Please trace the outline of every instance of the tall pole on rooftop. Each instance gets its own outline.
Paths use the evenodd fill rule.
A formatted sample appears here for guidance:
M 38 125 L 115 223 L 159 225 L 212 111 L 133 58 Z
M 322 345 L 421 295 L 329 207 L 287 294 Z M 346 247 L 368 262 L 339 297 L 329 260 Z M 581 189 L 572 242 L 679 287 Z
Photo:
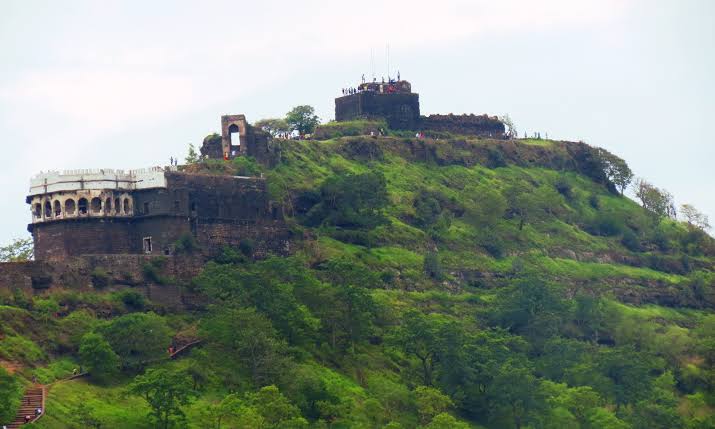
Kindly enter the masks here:
M 390 73 L 390 46 L 388 42 L 387 47 L 387 73 L 388 79 L 389 81 Z

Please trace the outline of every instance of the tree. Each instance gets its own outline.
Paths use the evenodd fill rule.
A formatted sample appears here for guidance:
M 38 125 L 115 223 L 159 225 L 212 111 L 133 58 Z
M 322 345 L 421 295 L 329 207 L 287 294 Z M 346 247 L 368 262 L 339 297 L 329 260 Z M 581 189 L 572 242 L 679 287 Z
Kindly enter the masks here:
M 32 260 L 34 256 L 34 246 L 32 238 L 23 239 L 19 238 L 14 240 L 9 244 L 0 248 L 0 262 L 16 262 Z
M 641 178 L 637 178 L 634 182 L 635 193 L 637 198 L 641 201 L 642 207 L 648 211 L 652 215 L 658 218 L 666 217 L 675 218 L 676 212 L 672 195 L 666 191 L 658 188 Z
M 279 118 L 268 118 L 266 119 L 262 119 L 258 121 L 254 124 L 255 127 L 267 132 L 273 136 L 273 137 L 277 137 L 291 132 L 291 127 L 285 119 Z
M 50 297 L 46 299 L 37 298 L 33 300 L 33 307 L 40 317 L 40 318 L 46 325 L 54 317 L 59 310 L 59 305 L 56 300 Z
M 114 352 L 109 344 L 101 334 L 92 332 L 83 336 L 80 344 L 79 353 L 80 361 L 93 378 L 100 380 L 105 380 L 116 373 L 118 369 L 120 361 L 119 356 Z
M 195 164 L 199 162 L 199 157 L 194 145 L 193 144 L 189 144 L 188 151 L 188 153 L 185 159 L 186 164 Z
M 508 416 L 512 421 L 515 429 L 520 429 L 523 425 L 527 425 L 537 417 L 539 411 L 544 407 L 544 398 L 538 381 L 528 368 L 509 358 L 497 371 L 487 393 L 492 416 L 497 417 Z
M 434 314 L 426 315 L 414 309 L 406 312 L 399 327 L 395 330 L 394 334 L 390 337 L 391 343 L 399 348 L 408 355 L 416 357 L 419 360 L 421 369 L 421 382 L 426 386 L 431 386 L 433 383 L 433 374 L 439 349 L 439 341 L 441 334 L 442 326 L 445 322 L 441 316 Z
M 603 149 L 599 148 L 597 151 L 598 156 L 603 166 L 604 172 L 606 176 L 620 191 L 621 195 L 633 179 L 633 173 L 625 161 L 617 156 Z
M 696 209 L 693 205 L 689 204 L 684 204 L 680 206 L 680 212 L 685 218 L 689 226 L 693 227 L 698 228 L 704 231 L 710 229 L 710 226 L 708 216 L 702 213 Z
M 506 135 L 509 139 L 513 139 L 518 137 L 518 133 L 514 124 L 514 123 L 511 118 L 510 115 L 506 114 L 499 118 L 499 120 L 505 125 L 506 129 Z
M 264 418 L 269 428 L 282 428 L 289 429 L 308 428 L 308 423 L 300 414 L 299 409 L 284 396 L 275 385 L 270 385 L 262 388 L 256 392 L 247 394 L 245 401 L 248 405 L 256 409 L 260 415 Z
M 191 388 L 191 380 L 185 373 L 161 368 L 159 369 L 153 368 L 148 370 L 144 374 L 136 377 L 128 388 L 128 392 L 141 397 L 146 400 L 152 410 L 149 415 L 156 421 L 157 427 L 167 429 L 174 426 L 185 427 L 182 423 L 186 419 L 181 407 L 190 403 L 196 395 Z
M 312 106 L 304 105 L 297 106 L 287 113 L 285 120 L 292 129 L 298 131 L 300 135 L 309 134 L 313 132 L 316 126 L 320 124 L 320 120 L 316 114 L 315 116 L 315 111 Z
M 226 368 L 236 371 L 251 378 L 255 386 L 262 386 L 273 381 L 282 368 L 285 361 L 281 354 L 286 345 L 277 338 L 276 332 L 269 319 L 257 312 L 255 308 L 219 308 L 208 318 L 201 322 L 201 330 L 208 343 L 209 353 Z M 232 356 L 226 360 L 225 356 Z
M 309 226 L 330 225 L 345 228 L 372 228 L 387 221 L 381 211 L 389 202 L 385 177 L 379 172 L 372 172 L 331 176 L 321 184 L 319 200 L 312 206 L 306 215 L 306 222 Z
M 449 414 L 447 413 L 442 413 L 435 416 L 432 420 L 428 425 L 424 426 L 424 429 L 469 429 L 470 425 L 466 423 L 459 421 Z
M 14 376 L 10 374 L 0 365 L 0 422 L 10 422 L 14 417 L 18 407 L 20 404 L 20 400 L 22 395 L 21 386 L 19 382 Z
M 158 427 L 165 429 L 174 426 L 175 421 L 183 422 L 185 417 L 181 407 L 190 403 L 197 394 L 191 388 L 191 379 L 185 373 L 161 368 L 160 369 L 152 368 L 142 375 L 137 376 L 128 388 L 129 393 L 142 397 L 146 400 L 152 410 L 149 414 L 156 422 Z
M 120 358 L 124 368 L 138 368 L 146 361 L 163 357 L 170 343 L 171 332 L 164 319 L 156 314 L 151 313 L 134 313 L 120 316 L 98 330 L 103 335 Z
M 453 406 L 452 400 L 437 389 L 425 386 L 420 386 L 415 389 L 415 394 L 418 414 L 423 425 L 432 420 L 437 415 L 446 412 Z
M 531 339 L 542 339 L 547 338 L 558 333 L 568 314 L 569 307 L 562 297 L 562 293 L 557 286 L 548 284 L 537 278 L 531 278 L 527 276 L 510 287 L 505 289 L 500 293 L 494 309 L 493 317 L 496 322 L 515 333 L 522 334 Z

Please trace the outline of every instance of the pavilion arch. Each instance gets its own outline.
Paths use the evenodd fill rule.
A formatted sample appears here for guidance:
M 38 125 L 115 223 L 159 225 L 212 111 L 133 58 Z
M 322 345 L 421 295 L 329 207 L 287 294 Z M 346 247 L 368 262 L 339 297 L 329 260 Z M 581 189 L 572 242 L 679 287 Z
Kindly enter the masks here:
M 125 197 L 123 203 L 123 210 L 124 214 L 130 214 L 131 212 L 131 202 L 129 198 L 127 197 Z
M 86 215 L 88 212 L 88 202 L 86 198 L 80 198 L 78 201 L 78 214 L 81 215 Z
M 42 215 L 42 205 L 39 203 L 35 203 L 33 209 L 33 214 L 36 218 L 40 218 Z
M 44 204 L 44 216 L 47 218 L 51 218 L 52 216 L 52 206 L 50 201 L 48 199 Z
M 111 197 L 107 197 L 104 204 L 104 213 L 108 215 L 111 214 L 112 205 L 112 201 Z
M 114 201 L 114 210 L 115 214 L 120 214 L 121 210 L 121 202 L 120 198 L 115 198 Z
M 62 215 L 62 205 L 59 200 L 55 200 L 53 203 L 54 216 L 57 217 L 58 217 Z
M 75 213 L 76 208 L 76 204 L 74 200 L 70 198 L 66 200 L 64 204 L 65 206 L 65 215 L 67 216 L 74 215 Z
M 102 202 L 100 198 L 98 197 L 94 197 L 91 201 L 90 206 L 92 213 L 100 213 L 101 211 Z

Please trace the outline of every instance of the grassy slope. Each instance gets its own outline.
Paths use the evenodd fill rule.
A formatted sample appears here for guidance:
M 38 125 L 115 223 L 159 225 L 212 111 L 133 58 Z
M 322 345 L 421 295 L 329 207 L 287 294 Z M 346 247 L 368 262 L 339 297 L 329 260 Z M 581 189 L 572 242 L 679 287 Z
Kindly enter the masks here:
M 644 215 L 640 207 L 632 201 L 609 193 L 604 187 L 577 173 L 513 166 L 491 169 L 481 165 L 443 165 L 408 160 L 396 153 L 386 151 L 381 159 L 368 162 L 344 156 L 341 151 L 344 138 L 318 142 L 310 141 L 292 143 L 283 153 L 282 163 L 268 173 L 270 183 L 281 183 L 293 197 L 303 191 L 317 188 L 323 180 L 335 174 L 358 173 L 374 170 L 382 172 L 386 178 L 391 204 L 385 211 L 389 221 L 372 232 L 375 244 L 369 247 L 341 242 L 330 237 L 329 232 L 318 229 L 311 232 L 318 237 L 313 245 L 301 248 L 298 252 L 308 260 L 324 260 L 338 256 L 347 257 L 376 271 L 394 274 L 393 287 L 371 291 L 375 300 L 398 314 L 409 308 L 419 308 L 464 320 L 486 310 L 494 296 L 494 288 L 502 285 L 498 279 L 479 284 L 464 280 L 466 273 L 489 273 L 488 279 L 507 278 L 515 272 L 518 261 L 525 261 L 546 276 L 561 283 L 605 290 L 624 282 L 645 287 L 655 282 L 676 285 L 688 279 L 684 276 L 613 262 L 599 262 L 599 255 L 631 255 L 620 242 L 620 237 L 599 237 L 585 232 L 578 224 L 598 213 L 587 201 L 596 195 L 602 210 L 630 219 L 641 219 Z M 479 201 L 481 191 L 486 187 L 502 191 L 515 183 L 528 183 L 535 189 L 544 186 L 553 188 L 557 180 L 565 180 L 571 185 L 573 197 L 568 200 L 557 194 L 558 215 L 528 224 L 519 232 L 515 219 L 500 219 L 496 227 L 506 246 L 505 257 L 494 258 L 477 244 L 483 232 L 479 225 L 467 219 L 455 217 L 447 229 L 436 235 L 410 224 L 409 218 L 414 215 L 413 202 L 420 191 L 427 190 L 459 203 Z M 46 416 L 37 427 L 64 428 L 74 408 L 81 402 L 91 405 L 110 427 L 145 427 L 146 405 L 139 399 L 122 395 L 126 380 L 104 388 L 81 381 L 60 383 L 51 388 Z M 371 385 L 370 379 L 396 379 L 394 371 L 379 352 L 368 347 L 364 352 L 364 369 L 344 367 L 339 372 L 315 361 L 308 364 L 321 373 L 336 393 L 352 396 L 359 405 L 379 388 Z M 650 322 L 663 333 L 669 332 L 671 337 L 686 336 L 711 311 L 671 308 L 654 305 L 636 307 L 615 301 L 611 304 L 625 317 L 638 322 Z M 439 257 L 446 272 L 446 281 L 436 282 L 423 275 L 424 254 L 431 247 L 439 248 Z M 199 421 L 203 405 L 223 392 L 209 392 L 186 411 L 190 421 Z M 557 143 L 543 140 L 521 141 L 526 145 L 550 148 Z M 30 324 L 18 322 L 11 333 L 19 335 Z M 26 356 L 27 362 L 41 362 L 45 356 Z M 406 428 L 415 424 L 408 416 L 402 416 Z M 15 313 L 11 320 L 20 320 L 28 315 Z M 692 400 L 683 398 L 684 407 L 697 407 L 691 404 Z M 0 348 L 7 357 L 10 350 Z

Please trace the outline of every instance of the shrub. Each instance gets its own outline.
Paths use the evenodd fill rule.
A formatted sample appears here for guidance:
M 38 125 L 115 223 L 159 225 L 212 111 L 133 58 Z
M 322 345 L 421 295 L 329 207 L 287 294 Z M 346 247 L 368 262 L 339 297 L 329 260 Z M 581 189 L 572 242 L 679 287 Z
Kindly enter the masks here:
M 493 169 L 494 168 L 505 167 L 507 164 L 502 152 L 494 148 L 490 148 L 488 152 L 486 166 Z
M 192 254 L 197 251 L 200 247 L 196 239 L 190 234 L 184 234 L 176 241 L 174 246 L 176 254 Z
M 255 247 L 255 243 L 253 240 L 249 239 L 242 239 L 239 244 L 239 249 L 242 254 L 247 257 L 251 257 L 253 255 Z
M 568 200 L 571 200 L 573 196 L 572 187 L 566 178 L 560 177 L 554 184 L 555 189 Z
M 94 288 L 98 289 L 102 289 L 108 286 L 110 282 L 110 277 L 108 273 L 101 267 L 95 267 L 91 273 L 91 282 Z
M 444 276 L 443 270 L 437 254 L 436 252 L 431 251 L 426 254 L 424 260 L 424 270 L 427 275 L 432 278 L 436 280 L 443 280 Z
M 614 236 L 620 234 L 624 231 L 625 227 L 623 220 L 612 214 L 601 214 L 603 215 L 596 216 L 588 226 L 587 224 L 586 230 L 593 235 L 604 236 Z
M 641 246 L 640 241 L 634 232 L 627 227 L 623 233 L 623 236 L 621 240 L 622 245 L 628 249 L 635 252 L 639 252 L 642 250 Z

